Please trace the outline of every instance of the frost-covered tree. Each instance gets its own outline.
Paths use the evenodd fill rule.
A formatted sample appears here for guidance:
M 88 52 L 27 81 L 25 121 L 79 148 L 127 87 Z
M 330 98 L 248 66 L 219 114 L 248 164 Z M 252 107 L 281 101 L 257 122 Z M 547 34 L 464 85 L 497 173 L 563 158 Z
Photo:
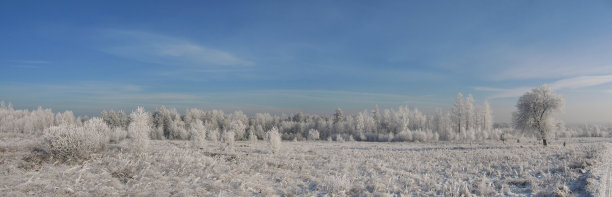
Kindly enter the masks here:
M 489 132 L 492 130 L 493 118 L 493 117 L 489 102 L 485 100 L 483 104 L 483 105 L 480 118 L 481 118 L 481 129 L 484 131 Z
M 191 108 L 193 109 L 188 109 L 183 117 L 183 121 L 184 121 L 186 126 L 190 131 L 190 129 L 192 126 L 192 124 L 197 124 L 196 121 L 197 120 L 204 122 L 203 119 L 205 115 L 205 111 L 195 108 Z
M 185 126 L 185 122 L 183 122 L 180 115 L 175 108 L 169 108 L 162 106 L 153 113 L 153 124 L 156 129 L 151 134 L 152 139 L 183 139 L 185 140 L 189 138 L 189 133 Z
M 206 131 L 204 126 L 201 120 L 197 119 L 190 124 L 190 130 L 192 146 L 195 148 L 204 148 L 206 143 Z
M 69 125 L 74 125 L 75 123 L 75 119 L 76 119 L 72 111 L 66 111 L 62 113 L 57 113 L 55 117 L 55 125 L 60 125 L 64 124 Z
M 149 133 L 151 130 L 150 120 L 151 118 L 150 114 L 145 111 L 143 107 L 139 107 L 130 114 L 131 121 L 128 127 L 128 138 L 130 138 L 132 142 L 130 143 L 131 149 L 134 153 L 141 153 L 147 150 L 149 145 Z
M 474 114 L 475 116 L 474 109 L 474 99 L 472 95 L 470 94 L 469 93 L 464 102 L 464 113 L 465 129 L 466 131 L 472 129 L 474 129 Z
M 116 112 L 113 110 L 108 111 L 105 110 L 101 113 L 101 117 L 104 121 L 110 128 L 114 128 L 118 127 L 126 129 L 129 123 L 129 118 L 126 114 L 126 113 L 122 111 Z
M 245 133 L 246 125 L 240 120 L 233 120 L 230 125 L 230 130 L 235 133 L 235 139 L 238 140 L 244 140 L 245 138 Z
M 319 132 L 315 129 L 310 129 L 308 133 L 308 140 L 318 140 L 320 136 L 319 137 Z
M 343 112 L 340 108 L 337 108 L 335 113 L 334 116 L 334 124 L 336 124 L 340 122 L 344 121 L 344 117 Z
M 262 125 L 258 124 L 256 127 L 255 131 L 255 135 L 261 137 L 263 139 L 265 135 L 265 132 Z
M 375 126 L 373 131 L 378 134 L 382 127 L 381 125 L 382 119 L 380 110 L 378 105 L 376 105 L 375 109 L 372 113 L 372 117 L 374 120 L 374 124 Z
M 460 134 L 463 129 L 462 125 L 464 118 L 465 114 L 464 113 L 464 107 L 463 96 L 461 93 L 457 93 L 456 101 L 452 109 L 452 121 L 456 132 Z
M 272 129 L 267 132 L 266 133 L 266 139 L 268 143 L 271 153 L 277 153 L 280 151 L 281 141 L 281 136 L 276 127 L 273 127 Z
M 537 132 L 543 140 L 543 145 L 547 146 L 547 140 L 554 131 L 553 119 L 552 115 L 556 112 L 562 110 L 564 104 L 564 100 L 561 96 L 554 94 L 549 86 L 543 84 L 543 86 L 533 89 L 520 97 L 516 105 L 517 111 L 513 113 L 513 124 L 515 128 L 525 131 L 528 130 Z
M 251 129 L 249 132 L 249 141 L 253 143 L 258 141 L 258 138 L 255 134 L 254 129 Z

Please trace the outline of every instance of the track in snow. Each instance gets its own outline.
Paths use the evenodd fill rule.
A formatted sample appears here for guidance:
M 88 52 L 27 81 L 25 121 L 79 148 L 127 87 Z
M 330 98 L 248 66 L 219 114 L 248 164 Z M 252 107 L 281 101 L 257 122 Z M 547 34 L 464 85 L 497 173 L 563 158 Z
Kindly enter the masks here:
M 606 167 L 606 171 L 604 177 L 604 181 L 601 186 L 605 187 L 600 190 L 603 191 L 600 196 L 608 197 L 612 197 L 612 170 L 611 168 L 612 162 L 610 158 L 610 148 L 608 144 L 608 149 L 605 153 L 604 157 L 607 157 L 603 159 L 605 163 Z
M 604 186 L 605 191 L 604 196 L 611 197 L 612 197 L 612 170 L 610 170 L 610 165 L 612 165 L 608 159 L 608 163 L 605 165 L 607 166 L 606 173 L 606 182 Z

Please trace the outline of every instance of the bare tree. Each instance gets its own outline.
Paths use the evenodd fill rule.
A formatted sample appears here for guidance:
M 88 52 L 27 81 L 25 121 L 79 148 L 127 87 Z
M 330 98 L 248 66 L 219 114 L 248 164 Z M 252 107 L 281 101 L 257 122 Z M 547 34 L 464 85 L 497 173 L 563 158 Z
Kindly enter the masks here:
M 549 86 L 544 85 L 542 86 L 531 90 L 520 97 L 516 106 L 518 111 L 513 113 L 513 124 L 515 128 L 525 131 L 534 131 L 539 133 L 543 141 L 543 145 L 547 146 L 547 140 L 553 131 L 553 122 L 552 117 L 553 113 L 563 110 L 564 100 L 561 96 L 554 94 Z

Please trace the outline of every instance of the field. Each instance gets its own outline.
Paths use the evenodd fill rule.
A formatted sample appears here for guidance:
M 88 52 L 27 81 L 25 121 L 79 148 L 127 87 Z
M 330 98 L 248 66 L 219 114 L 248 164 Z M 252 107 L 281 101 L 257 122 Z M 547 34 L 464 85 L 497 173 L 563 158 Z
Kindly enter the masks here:
M 440 142 L 418 143 L 394 142 L 373 142 L 283 141 L 279 153 L 271 153 L 268 143 L 264 141 L 240 141 L 228 148 L 219 143 L 209 142 L 202 148 L 194 148 L 189 141 L 151 140 L 149 148 L 143 153 L 135 154 L 129 151 L 129 141 L 125 140 L 115 144 L 108 144 L 103 151 L 93 154 L 88 158 L 69 161 L 61 161 L 52 157 L 41 148 L 42 137 L 24 134 L 0 133 L 0 196 L 50 196 L 113 196 L 136 195 L 171 196 L 265 196 L 366 196 L 370 195 L 389 196 L 458 196 L 462 195 L 503 196 L 555 195 L 562 196 L 604 195 L 608 183 L 607 156 L 610 146 L 608 138 L 581 138 L 553 140 L 551 145 L 544 147 L 533 139 L 505 141 L 486 141 L 478 143 Z

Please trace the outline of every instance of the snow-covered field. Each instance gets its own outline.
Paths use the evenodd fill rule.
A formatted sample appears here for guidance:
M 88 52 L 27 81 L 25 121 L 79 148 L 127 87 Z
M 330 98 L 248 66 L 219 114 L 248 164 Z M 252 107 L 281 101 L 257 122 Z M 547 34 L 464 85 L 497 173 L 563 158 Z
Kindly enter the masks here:
M 297 142 L 283 141 L 279 152 L 273 154 L 265 141 L 252 142 L 238 141 L 231 150 L 224 149 L 221 144 L 209 142 L 201 149 L 192 147 L 189 141 L 152 140 L 148 149 L 143 154 L 135 154 L 130 151 L 128 141 L 107 145 L 105 150 L 83 160 L 63 162 L 49 157 L 41 148 L 42 137 L 11 133 L 0 133 L 0 196 L 21 196 L 25 195 L 44 196 L 56 195 L 97 196 L 147 195 L 162 196 L 275 196 L 323 196 L 327 195 L 342 196 L 386 195 L 397 196 L 456 196 L 472 194 L 486 196 L 519 196 L 556 194 L 562 196 L 605 195 L 609 184 L 609 160 L 603 155 L 609 151 L 611 139 L 607 138 L 580 138 L 568 140 L 555 140 L 548 147 L 544 147 L 533 139 L 514 140 L 503 144 L 499 141 L 489 141 L 478 143 L 439 142 L 423 143 L 348 142 L 306 141 Z

